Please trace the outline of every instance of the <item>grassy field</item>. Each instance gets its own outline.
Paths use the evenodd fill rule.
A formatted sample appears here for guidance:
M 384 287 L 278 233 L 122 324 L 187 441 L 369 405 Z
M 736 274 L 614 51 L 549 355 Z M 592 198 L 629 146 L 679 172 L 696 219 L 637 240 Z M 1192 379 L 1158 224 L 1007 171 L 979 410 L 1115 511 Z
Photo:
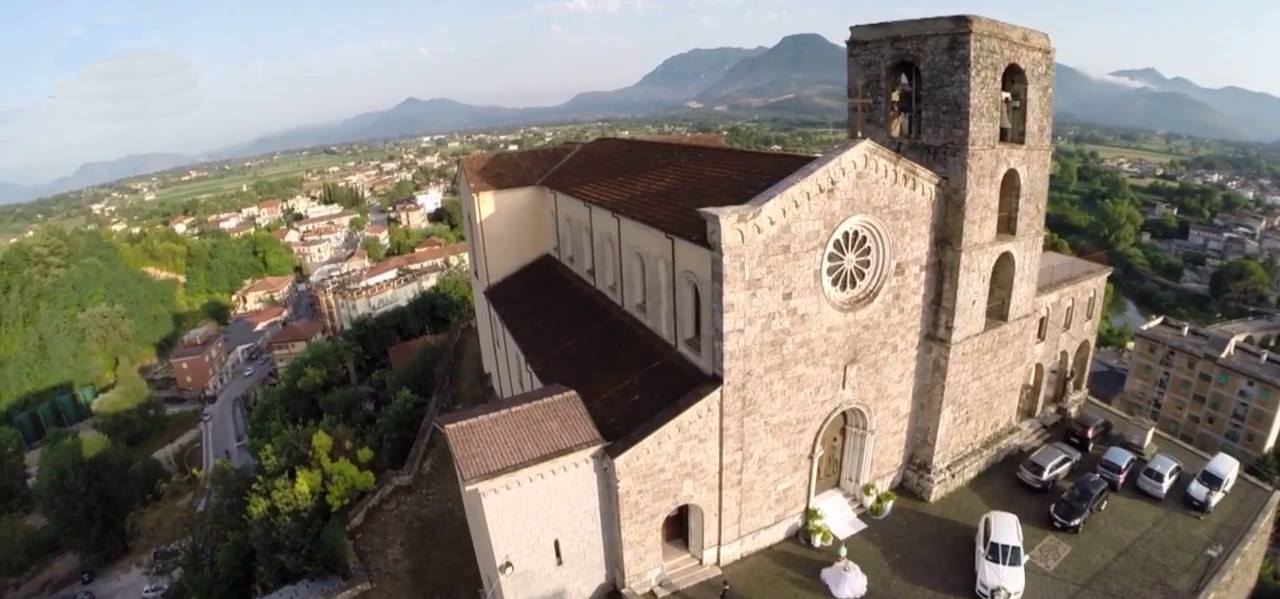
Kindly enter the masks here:
M 1175 158 L 1180 158 L 1178 154 L 1148 149 L 1140 149 L 1089 144 L 1083 144 L 1075 147 L 1088 151 L 1095 151 L 1103 158 L 1119 157 L 1140 158 L 1157 163 L 1166 163 Z
M 185 182 L 163 188 L 156 193 L 156 201 L 180 201 L 213 195 L 238 191 L 260 180 L 277 180 L 297 176 L 307 170 L 322 169 L 343 164 L 353 158 L 345 155 L 316 154 L 283 158 L 274 162 L 247 169 L 242 167 L 231 173 Z

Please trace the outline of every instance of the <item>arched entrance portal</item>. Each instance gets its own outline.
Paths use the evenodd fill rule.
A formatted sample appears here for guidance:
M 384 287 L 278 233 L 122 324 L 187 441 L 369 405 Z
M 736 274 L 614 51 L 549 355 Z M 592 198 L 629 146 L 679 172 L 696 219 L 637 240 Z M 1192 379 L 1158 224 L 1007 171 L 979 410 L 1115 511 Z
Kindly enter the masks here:
M 1079 391 L 1083 390 L 1087 379 L 1090 348 L 1090 343 L 1086 340 L 1081 342 L 1075 353 L 1073 365 L 1072 380 L 1072 387 L 1074 391 Z
M 690 555 L 701 562 L 704 547 L 702 510 L 695 504 L 685 504 L 675 508 L 664 519 L 661 528 L 662 553 L 664 565 Z
M 868 475 L 874 432 L 870 429 L 869 420 L 865 412 L 857 407 L 836 412 L 828 418 L 816 439 L 813 455 L 812 497 L 835 490 L 853 494 Z
M 1024 387 L 1019 409 L 1019 419 L 1035 418 L 1039 414 L 1045 370 L 1042 364 L 1036 363 L 1033 368 L 1030 381 Z
M 1064 350 L 1059 353 L 1059 355 L 1056 366 L 1055 397 L 1057 402 L 1065 404 L 1070 386 L 1070 358 L 1068 352 Z

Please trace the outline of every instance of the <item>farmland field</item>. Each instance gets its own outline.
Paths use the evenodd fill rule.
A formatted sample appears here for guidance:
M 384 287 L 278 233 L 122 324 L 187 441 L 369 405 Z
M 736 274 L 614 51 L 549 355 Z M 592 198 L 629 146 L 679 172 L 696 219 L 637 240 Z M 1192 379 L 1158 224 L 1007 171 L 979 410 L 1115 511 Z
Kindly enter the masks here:
M 1087 151 L 1095 151 L 1103 158 L 1120 157 L 1139 158 L 1158 163 L 1165 163 L 1173 159 L 1181 157 L 1180 155 L 1166 152 L 1152 150 L 1090 144 L 1083 144 L 1076 147 Z

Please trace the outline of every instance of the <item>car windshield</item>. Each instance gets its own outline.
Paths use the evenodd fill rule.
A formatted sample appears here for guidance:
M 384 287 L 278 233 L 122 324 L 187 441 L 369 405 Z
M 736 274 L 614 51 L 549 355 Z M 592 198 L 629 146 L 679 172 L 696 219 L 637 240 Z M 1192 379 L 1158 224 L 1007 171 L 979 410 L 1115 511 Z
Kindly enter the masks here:
M 1021 547 L 996 543 L 990 543 L 987 548 L 986 557 L 987 561 L 1000 565 L 1017 567 L 1022 565 L 1022 554 Z
M 1197 478 L 1199 483 L 1215 491 L 1222 489 L 1225 481 L 1214 473 L 1206 470 L 1201 472 Z
M 1122 469 L 1120 465 L 1113 462 L 1107 460 L 1099 461 L 1099 468 L 1111 473 L 1118 474 L 1122 472 Z
M 1023 469 L 1032 475 L 1038 477 L 1043 476 L 1046 470 L 1044 466 L 1034 461 L 1028 460 L 1023 465 Z
M 1149 468 L 1143 471 L 1143 475 L 1148 478 L 1158 483 L 1163 483 L 1165 479 L 1165 475 L 1160 471 Z
M 1087 505 L 1092 495 L 1087 485 L 1078 484 L 1073 487 L 1063 496 L 1063 500 L 1068 503 L 1075 506 L 1080 506 Z

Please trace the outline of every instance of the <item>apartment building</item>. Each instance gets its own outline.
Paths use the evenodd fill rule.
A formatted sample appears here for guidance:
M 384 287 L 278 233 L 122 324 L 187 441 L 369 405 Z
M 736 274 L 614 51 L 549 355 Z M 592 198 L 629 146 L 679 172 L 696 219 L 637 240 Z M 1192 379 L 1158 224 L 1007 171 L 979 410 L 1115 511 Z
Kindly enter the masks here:
M 1275 445 L 1280 425 L 1280 357 L 1243 341 L 1247 335 L 1208 329 L 1161 317 L 1143 326 L 1136 333 L 1130 368 L 1118 407 L 1130 412 L 1151 417 L 1160 429 L 1206 452 L 1224 451 L 1248 463 L 1265 454 Z

